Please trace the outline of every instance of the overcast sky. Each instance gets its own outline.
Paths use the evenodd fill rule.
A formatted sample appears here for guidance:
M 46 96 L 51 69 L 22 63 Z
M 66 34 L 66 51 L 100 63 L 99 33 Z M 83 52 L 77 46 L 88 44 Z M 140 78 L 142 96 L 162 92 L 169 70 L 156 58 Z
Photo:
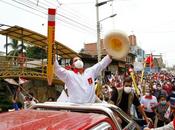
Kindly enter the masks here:
M 175 65 L 175 16 L 174 14 L 175 10 L 174 6 L 175 2 L 174 0 L 114 0 L 114 1 L 99 7 L 100 20 L 109 16 L 112 14 L 117 13 L 116 17 L 102 21 L 101 22 L 101 37 L 103 38 L 104 35 L 111 30 L 115 29 L 119 29 L 125 31 L 128 35 L 134 33 L 137 38 L 137 44 L 141 47 L 148 53 L 152 52 L 154 54 L 162 54 L 164 58 L 164 62 L 169 66 Z M 66 45 L 72 49 L 78 52 L 83 47 L 84 43 L 96 42 L 96 10 L 95 6 L 96 0 L 39 0 L 39 3 L 37 5 L 37 0 L 0 0 L 0 23 L 3 24 L 12 25 L 10 26 L 16 25 L 21 26 L 46 35 L 47 33 L 47 8 L 57 8 L 56 27 L 56 40 Z M 0 44 L 0 50 L 4 50 L 3 47 L 3 43 L 5 43 L 5 38 L 0 35 L 0 40 L 2 44 Z M 102 0 L 98 1 L 102 3 Z

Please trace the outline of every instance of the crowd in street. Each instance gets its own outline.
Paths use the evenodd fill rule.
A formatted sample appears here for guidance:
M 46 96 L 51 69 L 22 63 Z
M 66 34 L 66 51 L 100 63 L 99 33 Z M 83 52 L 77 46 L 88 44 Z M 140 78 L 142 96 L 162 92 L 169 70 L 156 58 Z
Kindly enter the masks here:
M 151 119 L 153 123 L 153 127 L 159 127 L 163 126 L 167 124 L 173 120 L 173 116 L 171 113 L 170 109 L 171 101 L 173 102 L 175 98 L 175 79 L 174 75 L 166 71 L 162 71 L 155 73 L 145 74 L 142 78 L 142 73 L 140 72 L 134 73 L 135 77 L 135 80 L 139 93 L 137 93 L 135 88 L 129 70 L 127 73 L 119 75 L 120 74 L 113 74 L 109 76 L 108 77 L 108 82 L 104 83 L 101 87 L 101 91 L 98 82 L 96 85 L 96 93 L 99 98 L 104 102 L 112 103 L 113 104 L 117 106 L 118 106 L 129 115 L 133 117 L 140 118 Z M 141 111 L 143 110 L 144 112 Z
M 112 62 L 112 56 L 106 55 L 101 61 L 92 66 L 88 68 L 84 68 L 84 63 L 80 57 L 74 57 L 71 62 L 69 69 L 62 67 L 56 60 L 55 67 L 55 73 L 58 78 L 62 80 L 65 84 L 66 90 L 66 97 L 62 98 L 62 94 L 59 98 L 63 99 L 62 102 L 83 103 L 92 103 L 99 102 L 110 103 L 115 105 L 119 107 L 126 113 L 130 116 L 134 118 L 139 118 L 144 120 L 146 125 L 150 127 L 160 127 L 165 125 L 170 122 L 170 125 L 173 129 L 172 125 L 173 115 L 175 115 L 172 111 L 175 107 L 175 78 L 172 74 L 165 71 L 154 73 L 144 74 L 143 72 L 137 73 L 133 71 L 135 68 L 131 65 L 125 73 L 121 74 L 116 73 L 116 74 L 107 75 L 102 82 L 98 82 L 98 77 L 101 72 Z M 149 127 L 144 130 L 149 130 Z M 170 126 L 168 125 L 166 128 L 166 129 Z M 164 130 L 164 128 L 161 129 Z
M 174 113 L 171 111 L 175 109 L 175 77 L 173 74 L 166 71 L 162 71 L 154 73 L 150 73 L 134 72 L 132 66 L 125 72 L 121 74 L 117 72 L 114 74 L 106 75 L 103 81 L 99 83 L 98 77 L 100 72 L 104 70 L 112 61 L 112 56 L 106 55 L 101 61 L 91 67 L 85 69 L 84 64 L 80 57 L 73 58 L 70 64 L 69 69 L 60 65 L 56 59 L 55 66 L 55 73 L 57 77 L 65 83 L 66 92 L 63 90 L 66 94 L 59 97 L 57 101 L 65 102 L 78 103 L 94 103 L 98 102 L 107 103 L 113 104 L 119 107 L 127 114 L 134 119 L 134 118 L 143 119 L 145 122 L 145 124 L 149 124 L 149 127 L 160 127 L 169 124 L 172 128 L 173 114 L 175 114 L 175 110 Z M 36 103 L 35 99 L 32 94 L 28 94 L 31 95 L 26 97 L 22 96 L 25 102 L 26 109 L 29 108 L 32 104 Z M 14 108 L 15 106 L 15 99 L 14 101 Z M 148 128 L 144 130 L 150 130 Z M 163 128 L 159 130 L 164 130 Z

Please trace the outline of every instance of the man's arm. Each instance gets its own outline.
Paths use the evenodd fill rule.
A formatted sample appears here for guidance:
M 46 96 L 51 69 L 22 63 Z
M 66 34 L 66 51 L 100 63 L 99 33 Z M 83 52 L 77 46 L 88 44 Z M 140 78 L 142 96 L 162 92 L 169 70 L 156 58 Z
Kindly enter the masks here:
M 136 106 L 137 106 L 138 109 L 142 116 L 148 125 L 149 122 L 148 118 L 145 113 L 143 108 L 139 101 L 138 97 L 134 94 L 133 104 Z
M 101 61 L 89 68 L 92 69 L 94 73 L 94 77 L 96 78 L 100 72 L 106 68 L 112 61 L 111 56 L 107 55 L 101 60 Z
M 55 70 L 55 75 L 60 79 L 63 81 L 67 81 L 66 80 L 68 76 L 68 71 L 70 70 L 67 70 L 63 67 L 60 65 L 59 64 L 57 60 L 55 60 L 54 68 Z
M 140 105 L 139 104 L 138 109 L 139 111 L 148 125 L 149 122 L 148 117 L 146 115 L 144 111 L 142 106 Z
M 147 117 L 143 108 L 139 101 L 138 97 L 134 94 L 134 98 L 133 103 L 138 109 L 142 116 L 148 125 L 149 122 L 148 117 Z M 151 122 L 151 119 L 150 120 Z

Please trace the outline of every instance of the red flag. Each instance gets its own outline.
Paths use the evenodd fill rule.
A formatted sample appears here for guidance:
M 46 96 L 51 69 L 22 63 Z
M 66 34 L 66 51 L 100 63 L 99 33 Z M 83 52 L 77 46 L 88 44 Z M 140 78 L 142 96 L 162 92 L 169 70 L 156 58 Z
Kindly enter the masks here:
M 153 55 L 152 54 L 146 58 L 145 61 L 145 62 L 149 64 L 152 69 L 153 65 Z

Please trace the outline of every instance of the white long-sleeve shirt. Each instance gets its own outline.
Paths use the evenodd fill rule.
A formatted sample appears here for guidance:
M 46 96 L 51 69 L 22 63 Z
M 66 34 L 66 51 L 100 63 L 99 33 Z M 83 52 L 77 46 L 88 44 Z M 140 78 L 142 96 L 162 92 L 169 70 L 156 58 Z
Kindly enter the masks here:
M 153 112 L 152 107 L 156 106 L 158 102 L 157 103 L 157 98 L 156 97 L 152 95 L 152 99 L 147 99 L 146 96 L 142 96 L 140 102 L 140 103 L 144 105 L 144 109 L 146 109 L 143 111 L 149 112 Z
M 55 62 L 55 73 L 58 78 L 64 82 L 67 87 L 69 97 L 68 98 L 68 102 L 77 103 L 94 103 L 96 98 L 95 91 L 94 83 L 94 79 L 97 78 L 97 77 L 102 70 L 103 70 L 111 63 L 112 59 L 107 55 L 98 63 L 89 68 L 85 69 L 85 70 L 83 73 L 83 74 L 72 72 L 74 71 L 68 70 L 67 70 L 58 64 L 58 62 Z

